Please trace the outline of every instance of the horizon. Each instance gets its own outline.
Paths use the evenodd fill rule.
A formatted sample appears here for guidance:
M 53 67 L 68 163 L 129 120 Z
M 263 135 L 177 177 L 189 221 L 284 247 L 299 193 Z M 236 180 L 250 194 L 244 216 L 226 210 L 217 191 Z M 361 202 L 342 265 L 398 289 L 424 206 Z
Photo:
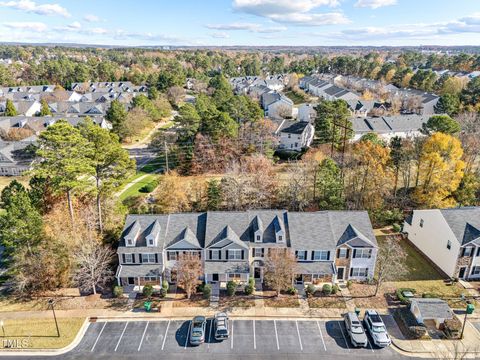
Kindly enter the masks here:
M 0 1 L 0 17 L 5 20 L 0 22 L 0 43 L 53 44 L 75 44 L 116 47 L 264 47 L 273 46 L 296 47 L 367 46 L 378 47 L 461 46 L 480 46 L 480 6 L 469 0 L 448 1 L 378 0 L 302 0 L 293 2 L 285 0 L 217 0 L 206 2 L 197 2 L 189 0 L 173 3 L 166 1 L 145 1 L 138 3 L 127 1 L 116 3 L 110 0 L 100 3 L 88 0 L 79 4 L 70 0 L 35 1 L 29 0 Z

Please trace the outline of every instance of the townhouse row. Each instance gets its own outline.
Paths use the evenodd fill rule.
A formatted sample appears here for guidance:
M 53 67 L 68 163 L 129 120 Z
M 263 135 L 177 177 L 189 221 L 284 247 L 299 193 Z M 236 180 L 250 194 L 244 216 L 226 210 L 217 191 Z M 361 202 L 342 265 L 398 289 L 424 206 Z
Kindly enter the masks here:
M 203 264 L 203 280 L 207 283 L 215 283 L 222 289 L 230 279 L 245 284 L 251 276 L 258 282 L 263 282 L 265 267 L 265 259 L 271 249 L 289 249 L 295 253 L 298 265 L 295 280 L 296 284 L 331 282 L 339 282 L 349 280 L 365 280 L 373 277 L 378 247 L 367 212 L 357 211 L 289 212 L 285 210 L 254 210 L 241 212 L 220 212 L 186 213 L 163 215 L 128 215 L 117 249 L 119 264 L 115 275 L 119 286 L 142 286 L 146 284 L 159 285 L 163 279 L 175 284 L 177 279 L 176 264 L 180 254 L 186 252 L 198 254 Z

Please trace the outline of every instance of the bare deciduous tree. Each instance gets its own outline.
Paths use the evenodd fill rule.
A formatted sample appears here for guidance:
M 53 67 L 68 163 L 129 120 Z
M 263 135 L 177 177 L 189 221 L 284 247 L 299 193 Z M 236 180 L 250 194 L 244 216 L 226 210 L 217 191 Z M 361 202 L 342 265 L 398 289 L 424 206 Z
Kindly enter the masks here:
M 202 283 L 200 277 L 203 273 L 202 263 L 199 255 L 192 253 L 185 253 L 180 255 L 175 267 L 177 272 L 177 281 L 178 285 L 185 291 L 188 299 L 190 299 L 195 290 L 198 285 Z
M 267 285 L 275 290 L 278 297 L 280 295 L 280 291 L 286 289 L 292 285 L 294 276 L 297 272 L 297 262 L 294 254 L 290 249 L 278 248 L 269 249 L 265 258 L 264 276 L 264 280 Z
M 377 274 L 376 283 L 376 287 L 374 296 L 376 296 L 381 285 L 386 281 L 390 281 L 403 275 L 408 271 L 404 260 L 407 255 L 399 242 L 402 240 L 393 236 L 389 236 L 379 249 L 378 251 L 376 265 Z
M 181 87 L 177 86 L 173 86 L 168 89 L 167 94 L 168 99 L 171 103 L 176 105 L 185 98 L 185 90 Z
M 103 245 L 98 242 L 85 242 L 74 256 L 77 266 L 74 276 L 75 283 L 77 284 L 82 291 L 92 291 L 94 295 L 97 294 L 97 288 L 102 288 L 113 278 L 113 272 L 111 269 L 111 263 L 114 253 L 110 247 Z

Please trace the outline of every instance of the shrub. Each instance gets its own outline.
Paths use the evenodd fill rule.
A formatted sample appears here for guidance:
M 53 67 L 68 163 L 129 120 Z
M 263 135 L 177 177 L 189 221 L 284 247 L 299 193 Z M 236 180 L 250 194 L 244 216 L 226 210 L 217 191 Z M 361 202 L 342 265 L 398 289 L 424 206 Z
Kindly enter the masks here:
M 151 285 L 145 285 L 143 288 L 142 293 L 145 297 L 150 298 L 152 296 L 153 292 L 153 286 Z
M 162 283 L 162 289 L 165 289 L 166 292 L 168 292 L 169 286 L 169 284 L 167 280 L 163 280 Z
M 145 185 L 139 189 L 139 192 L 144 193 L 149 193 L 153 192 L 158 185 L 158 182 L 155 180 L 153 180 Z
M 230 296 L 234 296 L 236 292 L 237 286 L 236 282 L 234 281 L 228 281 L 227 284 L 227 295 Z
M 205 284 L 203 287 L 203 297 L 206 299 L 210 298 L 211 292 L 211 285 L 209 284 Z
M 309 296 L 313 296 L 316 290 L 314 285 L 313 284 L 309 284 L 305 290 L 308 297 Z
M 459 339 L 460 337 L 460 331 L 462 327 L 462 324 L 460 320 L 455 316 L 451 319 L 449 319 L 445 320 L 444 325 L 444 329 L 445 333 L 449 339 Z
M 123 294 L 123 287 L 118 285 L 113 287 L 113 296 L 116 298 L 118 298 L 122 296 Z
M 162 287 L 159 292 L 159 296 L 162 298 L 165 298 L 167 294 L 167 290 L 166 289 Z
M 287 288 L 286 293 L 290 295 L 296 295 L 298 291 L 295 287 L 292 286 L 292 287 Z
M 251 278 L 250 276 L 248 284 L 252 286 L 253 287 L 255 287 L 255 280 L 252 276 Z
M 439 298 L 440 296 L 438 294 L 432 293 L 423 293 L 422 296 L 422 298 Z
M 253 294 L 255 288 L 251 284 L 247 284 L 249 285 L 246 285 L 244 289 L 244 293 L 247 295 L 249 295 Z
M 403 304 L 405 305 L 409 305 L 411 301 L 403 295 L 403 292 L 409 291 L 413 293 L 414 295 L 416 292 L 416 290 L 412 288 L 400 288 L 396 290 L 396 296 L 399 301 Z
M 340 289 L 339 289 L 338 285 L 334 284 L 332 287 L 332 291 L 330 292 L 333 294 L 337 294 L 335 293 L 339 292 Z
M 394 223 L 392 226 L 393 231 L 397 233 L 399 233 L 400 232 L 402 228 L 401 225 L 397 224 L 399 223 Z
M 347 288 L 350 289 L 352 285 L 352 281 L 350 280 L 348 280 L 346 284 Z
M 332 292 L 332 286 L 329 284 L 324 284 L 322 288 L 322 291 L 324 295 L 330 295 Z

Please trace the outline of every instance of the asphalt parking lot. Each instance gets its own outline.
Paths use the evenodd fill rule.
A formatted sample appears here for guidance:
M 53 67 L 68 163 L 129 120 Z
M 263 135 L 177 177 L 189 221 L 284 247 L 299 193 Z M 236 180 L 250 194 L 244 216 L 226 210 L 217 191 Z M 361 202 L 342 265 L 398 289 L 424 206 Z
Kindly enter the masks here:
M 115 358 L 134 357 L 145 357 L 145 354 L 155 354 L 159 357 L 174 354 L 183 354 L 185 358 L 205 358 L 222 354 L 237 355 L 257 355 L 260 359 L 265 356 L 295 354 L 308 358 L 312 355 L 326 357 L 334 357 L 351 356 L 367 358 L 387 357 L 399 359 L 400 355 L 390 348 L 382 349 L 377 348 L 370 343 L 367 348 L 352 348 L 342 321 L 290 320 L 230 320 L 230 338 L 222 342 L 218 342 L 214 339 L 212 331 L 212 319 L 207 322 L 205 343 L 195 348 L 188 343 L 188 334 L 190 326 L 190 320 L 109 322 L 101 322 L 91 323 L 84 337 L 78 346 L 71 352 L 69 357 L 109 357 Z

